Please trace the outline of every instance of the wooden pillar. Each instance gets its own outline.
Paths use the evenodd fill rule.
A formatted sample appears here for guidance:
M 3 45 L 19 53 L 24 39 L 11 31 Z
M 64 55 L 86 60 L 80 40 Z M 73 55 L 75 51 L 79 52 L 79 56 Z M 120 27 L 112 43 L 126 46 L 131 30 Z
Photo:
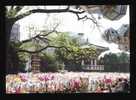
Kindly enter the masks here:
M 93 66 L 93 59 L 91 59 L 91 66 Z
M 82 60 L 81 65 L 84 66 L 84 60 Z
M 94 59 L 94 64 L 96 67 L 97 64 L 96 59 Z

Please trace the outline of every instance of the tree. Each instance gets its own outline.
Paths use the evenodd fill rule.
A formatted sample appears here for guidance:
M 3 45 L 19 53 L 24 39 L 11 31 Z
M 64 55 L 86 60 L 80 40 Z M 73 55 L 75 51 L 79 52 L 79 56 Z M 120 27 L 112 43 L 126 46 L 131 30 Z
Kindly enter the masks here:
M 11 31 L 13 24 L 17 21 L 27 16 L 28 16 L 33 13 L 56 13 L 69 12 L 77 14 L 79 13 L 83 13 L 85 11 L 78 11 L 70 10 L 70 9 L 69 5 L 67 8 L 63 9 L 54 9 L 50 10 L 44 9 L 38 9 L 40 8 L 36 9 L 33 9 L 28 11 L 24 13 L 18 14 L 24 7 L 25 6 L 6 6 L 6 15 L 5 19 L 6 27 L 6 34 L 7 38 L 6 36 L 7 46 L 8 51 L 7 49 L 7 60 L 8 58 L 7 62 L 7 66 L 10 66 L 12 62 L 13 66 L 16 66 L 17 68 L 18 63 L 17 65 L 17 61 L 12 61 L 14 60 L 10 59 L 11 57 L 8 57 L 9 56 L 13 56 L 13 57 L 16 55 L 11 55 L 13 54 L 9 52 L 12 50 L 9 50 L 14 48 L 15 47 L 10 48 L 11 44 L 9 43 Z M 26 52 L 32 53 L 34 53 L 42 51 L 43 49 L 47 49 L 46 48 L 51 46 L 47 46 L 47 47 L 41 49 L 41 50 L 35 51 L 28 51 Z M 31 40 L 38 37 L 39 38 L 41 37 L 38 35 L 28 40 L 21 42 L 23 43 Z M 25 50 L 20 50 L 20 52 L 25 52 L 27 51 Z M 45 36 L 51 33 L 49 31 L 49 33 L 45 35 Z M 16 50 L 15 52 L 17 53 Z
M 118 60 L 119 64 L 119 67 L 120 71 L 127 72 L 129 72 L 129 68 L 130 60 L 130 56 L 124 52 L 122 52 L 119 56 L 119 62 Z
M 25 17 L 31 15 L 33 13 L 61 13 L 68 12 L 76 14 L 80 14 L 86 12 L 84 11 L 78 10 L 74 11 L 76 10 L 72 10 L 71 11 L 70 6 L 66 6 L 68 7 L 64 9 L 50 9 L 52 10 L 46 9 L 39 9 L 41 8 L 34 9 L 24 12 L 26 13 L 17 14 L 25 7 L 23 6 L 7 6 L 6 9 L 6 29 L 7 37 L 7 41 L 9 41 L 11 30 L 14 23 L 19 20 L 24 18 Z
M 6 27 L 6 33 L 7 49 L 8 49 L 7 51 L 8 55 L 13 56 L 9 49 L 12 49 L 8 47 L 10 47 L 10 43 L 9 43 L 11 31 L 13 24 L 19 20 L 24 18 L 25 17 L 30 15 L 34 13 L 62 13 L 67 12 L 72 13 L 76 15 L 79 21 L 80 20 L 84 19 L 86 20 L 90 20 L 95 24 L 98 26 L 97 24 L 98 24 L 94 17 L 88 17 L 86 13 L 85 15 L 85 11 L 81 9 L 79 9 L 79 6 L 78 6 L 73 9 L 71 9 L 71 6 L 67 6 L 66 8 L 62 9 L 44 9 L 38 8 L 29 10 L 23 13 L 19 13 L 23 10 L 24 6 L 7 6 L 5 7 L 6 11 L 6 15 L 5 19 Z M 46 36 L 51 33 L 53 32 L 48 32 L 50 33 L 41 36 L 40 34 L 39 36 L 39 34 L 27 40 L 21 42 L 20 44 L 30 41 L 37 38 L 40 39 L 42 38 L 42 41 L 46 41 L 48 39 L 43 37 Z M 43 51 L 43 50 L 48 48 L 49 47 L 55 47 L 53 46 L 47 45 L 47 46 L 38 50 L 34 51 L 22 50 L 20 48 L 19 52 L 35 53 L 37 53 Z M 82 16 L 81 18 L 80 14 L 84 14 L 83 18 Z M 8 63 L 10 63 L 11 62 L 7 62 L 7 64 L 7 66 L 11 65 L 9 64 Z M 12 63 L 12 60 L 11 59 L 7 57 L 7 59 L 10 59 Z M 16 54 L 18 51 L 15 50 Z M 13 65 L 13 66 L 17 66 L 18 64 L 17 65 Z M 56 47 L 59 48 L 61 47 Z M 17 63 L 16 61 L 15 63 Z
M 75 6 L 74 8 L 70 6 L 65 7 L 67 8 L 59 9 L 60 8 L 56 9 L 45 9 L 47 8 L 42 9 L 39 7 L 35 8 L 37 9 L 32 9 L 27 11 L 23 13 L 19 13 L 23 10 L 24 6 L 6 6 L 6 27 L 7 41 L 9 41 L 10 35 L 11 30 L 14 23 L 19 20 L 24 18 L 25 17 L 30 15 L 34 13 L 62 13 L 67 12 L 75 14 L 77 16 L 78 20 L 83 20 L 81 19 L 90 20 L 95 24 L 97 25 L 95 26 L 99 26 L 96 20 L 92 14 L 90 13 L 91 11 L 89 8 L 89 14 L 91 14 L 91 16 L 89 16 L 84 12 L 88 12 L 84 9 L 83 8 L 85 7 L 79 6 Z M 112 8 L 115 6 L 104 5 L 102 6 L 94 5 L 89 6 L 92 8 L 97 7 L 103 8 L 104 6 L 104 9 L 109 8 L 107 9 Z M 81 18 L 80 14 L 84 14 L 83 18 L 82 16 Z M 103 14 L 105 13 L 100 12 Z M 88 7 L 87 5 L 86 7 Z M 93 13 L 93 10 L 92 11 Z M 110 10 L 109 11 L 110 13 Z
M 79 69 L 81 68 L 81 64 L 82 60 L 85 60 L 86 61 L 92 57 L 96 57 L 96 50 L 93 48 L 92 47 L 88 48 L 81 48 L 81 44 L 78 42 L 78 38 L 76 37 L 72 37 L 67 34 L 69 33 L 62 33 L 58 34 L 56 37 L 55 36 L 53 40 L 56 42 L 53 42 L 57 45 L 62 46 L 66 46 L 67 50 L 68 48 L 70 52 L 67 51 L 63 48 L 59 49 L 55 49 L 55 52 L 57 56 L 57 59 L 60 60 L 60 61 L 65 63 L 66 67 L 68 67 L 72 69 Z
M 67 34 L 69 33 L 58 33 L 56 37 L 52 38 L 54 40 L 52 44 L 54 44 L 60 46 L 66 47 L 68 50 L 67 50 L 63 48 L 58 49 L 60 48 L 56 49 L 55 48 L 55 52 L 57 56 L 57 57 L 61 62 L 63 60 L 64 61 L 70 58 L 71 57 L 67 55 L 71 52 L 73 52 L 72 46 L 73 46 L 72 42 L 72 38 Z
M 75 6 L 74 9 L 72 6 L 68 6 L 65 8 L 61 9 L 57 8 L 59 9 L 45 9 L 47 8 L 41 9 L 43 8 L 38 7 L 34 9 L 28 10 L 26 12 L 22 13 L 20 13 L 23 9 L 24 11 L 24 6 L 7 6 L 5 7 L 6 11 L 6 30 L 7 38 L 7 42 L 9 42 L 10 35 L 13 24 L 19 20 L 25 18 L 25 17 L 30 15 L 34 13 L 48 13 L 46 14 L 53 13 L 63 13 L 67 12 L 72 13 L 76 15 L 78 20 L 83 20 L 81 19 L 90 20 L 95 24 L 97 25 L 95 26 L 99 26 L 96 20 L 92 15 L 89 11 L 89 14 L 91 14 L 91 16 L 88 16 L 85 12 L 87 11 L 81 8 L 83 7 L 79 6 Z M 104 5 L 104 7 L 108 7 L 108 5 Z M 82 14 L 84 14 L 82 18 L 80 15 Z M 94 7 L 92 4 L 92 8 Z M 97 6 L 99 5 L 94 5 Z
M 104 55 L 104 57 L 99 60 L 103 61 L 101 63 L 105 65 L 105 71 L 110 71 L 115 72 L 113 71 L 118 72 L 120 71 L 127 72 L 129 71 L 129 56 L 125 53 L 124 52 L 122 53 L 117 54 L 111 53 Z
M 120 60 L 119 63 L 129 63 L 130 60 L 129 55 L 124 52 L 122 52 L 119 57 Z

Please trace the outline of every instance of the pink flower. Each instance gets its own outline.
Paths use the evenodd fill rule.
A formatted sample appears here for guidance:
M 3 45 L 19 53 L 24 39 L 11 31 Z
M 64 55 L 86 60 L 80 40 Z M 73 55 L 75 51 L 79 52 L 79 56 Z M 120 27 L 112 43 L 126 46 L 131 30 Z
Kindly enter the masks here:
M 28 80 L 26 76 L 24 75 L 20 75 L 21 81 L 25 82 L 26 81 Z
M 80 84 L 79 80 L 75 80 L 74 82 L 74 86 L 75 88 L 79 88 L 79 82 Z
M 41 77 L 40 75 L 39 79 L 40 81 L 44 81 L 44 77 Z
M 49 79 L 48 75 L 47 77 L 46 75 L 44 78 L 45 81 L 48 81 Z
M 54 77 L 54 76 L 52 76 L 51 78 L 53 81 Z
M 107 83 L 111 83 L 113 81 L 110 79 L 106 79 L 105 82 Z
M 23 81 L 24 82 L 28 80 L 27 76 L 24 74 L 19 74 L 19 76 L 22 82 Z

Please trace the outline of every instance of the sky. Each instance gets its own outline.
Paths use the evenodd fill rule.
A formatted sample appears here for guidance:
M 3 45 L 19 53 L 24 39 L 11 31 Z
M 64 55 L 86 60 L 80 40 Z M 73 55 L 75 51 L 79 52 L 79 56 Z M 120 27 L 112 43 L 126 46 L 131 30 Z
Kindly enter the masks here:
M 110 50 L 105 52 L 110 52 L 110 51 L 115 53 L 118 52 L 122 52 L 118 49 L 118 45 L 117 45 L 113 43 L 109 43 L 104 40 L 103 39 L 101 36 L 105 29 L 107 29 L 111 27 L 115 29 L 116 29 L 120 28 L 122 24 L 129 24 L 129 6 L 128 6 L 126 15 L 119 20 L 115 21 L 112 21 L 108 19 L 102 17 L 102 18 L 98 20 L 98 14 L 94 14 L 95 18 L 99 21 L 97 22 L 103 27 L 99 28 L 101 29 L 101 32 L 99 31 L 97 27 L 96 26 L 93 30 L 93 25 L 94 25 L 91 21 L 87 21 L 83 22 L 84 21 L 78 21 L 76 15 L 72 13 L 66 13 L 52 14 L 48 15 L 51 17 L 47 17 L 47 14 L 43 13 L 45 14 L 40 13 L 32 14 L 24 18 L 17 22 L 18 23 L 20 24 L 20 39 L 23 40 L 27 39 L 28 38 L 28 34 L 25 33 L 28 33 L 28 26 L 34 26 L 42 30 L 44 25 L 44 28 L 52 28 L 48 26 L 54 26 L 54 23 L 60 22 L 60 24 L 58 28 L 56 29 L 59 31 L 70 32 L 81 33 L 85 33 L 84 36 L 84 38 L 88 38 L 90 43 L 101 46 L 108 47 L 110 48 Z M 45 8 L 48 8 L 50 9 L 57 8 L 57 6 L 49 6 Z M 31 9 L 35 8 L 35 6 L 34 6 L 29 9 Z M 26 9 L 22 10 L 25 11 L 25 10 Z M 105 53 L 101 54 L 104 55 L 104 54 Z

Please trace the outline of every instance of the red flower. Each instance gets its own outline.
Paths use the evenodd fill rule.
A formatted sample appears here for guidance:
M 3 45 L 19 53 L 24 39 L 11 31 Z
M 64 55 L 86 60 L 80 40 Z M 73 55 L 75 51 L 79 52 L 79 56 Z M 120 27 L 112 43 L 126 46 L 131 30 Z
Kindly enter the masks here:
M 77 88 L 79 87 L 79 81 L 75 80 L 74 83 L 74 87 Z
M 20 87 L 19 87 L 15 89 L 16 92 L 14 93 L 18 93 L 16 94 L 20 93 Z
M 107 83 L 111 83 L 113 81 L 110 79 L 106 79 L 105 82 Z

